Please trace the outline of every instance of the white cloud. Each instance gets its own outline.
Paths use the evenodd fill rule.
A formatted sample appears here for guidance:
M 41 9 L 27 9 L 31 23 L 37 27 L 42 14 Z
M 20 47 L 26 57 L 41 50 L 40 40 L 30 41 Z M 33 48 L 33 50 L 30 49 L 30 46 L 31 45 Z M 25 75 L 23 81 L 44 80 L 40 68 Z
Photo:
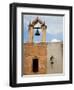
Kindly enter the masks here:
M 61 41 L 56 39 L 52 39 L 51 42 L 61 42 Z

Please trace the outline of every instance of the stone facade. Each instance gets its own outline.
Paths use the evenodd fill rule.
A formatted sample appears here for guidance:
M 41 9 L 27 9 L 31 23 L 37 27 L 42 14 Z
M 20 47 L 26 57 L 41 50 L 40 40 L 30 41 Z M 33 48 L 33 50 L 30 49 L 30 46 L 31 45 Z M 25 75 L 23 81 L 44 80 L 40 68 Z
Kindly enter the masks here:
M 59 73 L 63 73 L 63 43 L 61 42 L 55 42 L 51 43 L 35 43 L 37 44 L 31 43 L 25 43 L 23 46 L 23 75 L 27 75 L 38 74 L 51 74 L 55 73 L 53 74 Z M 33 59 L 38 59 L 38 71 L 37 72 L 33 72 Z M 52 59 L 54 61 L 51 61 L 51 59 L 50 58 L 53 57 Z M 52 63 L 50 62 L 54 62 Z
M 54 42 L 52 43 L 48 43 L 47 48 L 47 73 L 49 74 L 56 73 L 54 74 L 59 73 L 63 73 L 63 43 L 61 42 Z M 53 64 L 51 63 L 51 59 L 49 58 L 53 57 Z
M 45 74 L 47 70 L 47 66 L 46 68 L 47 64 L 47 44 L 45 43 L 40 43 L 36 44 L 32 43 L 25 43 L 23 47 L 23 73 L 24 75 L 28 75 L 31 74 L 29 75 L 34 74 Z M 38 72 L 33 72 L 33 59 L 38 59 Z

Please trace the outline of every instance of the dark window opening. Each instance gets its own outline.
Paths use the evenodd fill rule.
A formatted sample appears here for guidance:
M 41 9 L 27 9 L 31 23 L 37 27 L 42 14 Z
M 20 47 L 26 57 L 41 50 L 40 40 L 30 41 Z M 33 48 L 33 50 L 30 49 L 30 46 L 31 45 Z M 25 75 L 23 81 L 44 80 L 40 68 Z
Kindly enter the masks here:
M 33 65 L 32 66 L 33 72 L 36 72 L 34 73 L 38 72 L 38 59 L 33 59 Z

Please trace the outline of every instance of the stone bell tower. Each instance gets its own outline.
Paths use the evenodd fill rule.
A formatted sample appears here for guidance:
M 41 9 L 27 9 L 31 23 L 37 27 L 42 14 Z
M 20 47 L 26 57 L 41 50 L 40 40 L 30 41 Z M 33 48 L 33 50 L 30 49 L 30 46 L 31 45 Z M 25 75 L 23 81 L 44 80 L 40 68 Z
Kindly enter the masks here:
M 29 27 L 28 33 L 29 31 L 29 39 L 28 43 L 24 43 L 23 56 L 23 75 L 27 75 L 38 74 L 45 74 L 47 70 L 47 51 L 46 36 L 46 29 L 47 27 L 44 22 L 42 22 L 38 17 L 30 23 L 28 29 Z M 34 37 L 34 29 L 36 29 L 37 30 L 35 35 L 37 35 L 38 37 L 39 33 L 38 29 L 40 29 L 42 33 L 41 43 L 40 41 L 40 43 L 36 43 L 36 45 L 33 41 Z M 40 27 L 35 27 L 35 26 L 38 22 L 40 25 Z
M 41 29 L 42 33 L 42 41 L 40 42 L 46 42 L 46 31 L 47 25 L 46 27 L 45 22 L 43 22 L 37 17 L 33 22 L 29 24 L 29 43 L 32 43 L 33 42 L 34 34 L 34 26 L 39 22 L 41 26 L 42 27 L 38 27 Z

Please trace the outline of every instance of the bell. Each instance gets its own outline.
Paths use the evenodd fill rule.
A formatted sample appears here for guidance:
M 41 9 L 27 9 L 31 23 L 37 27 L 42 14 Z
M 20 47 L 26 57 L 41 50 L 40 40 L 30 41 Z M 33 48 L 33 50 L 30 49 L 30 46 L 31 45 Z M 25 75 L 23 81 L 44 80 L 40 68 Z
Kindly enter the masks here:
M 39 32 L 37 28 L 35 35 L 38 36 L 41 34 Z

